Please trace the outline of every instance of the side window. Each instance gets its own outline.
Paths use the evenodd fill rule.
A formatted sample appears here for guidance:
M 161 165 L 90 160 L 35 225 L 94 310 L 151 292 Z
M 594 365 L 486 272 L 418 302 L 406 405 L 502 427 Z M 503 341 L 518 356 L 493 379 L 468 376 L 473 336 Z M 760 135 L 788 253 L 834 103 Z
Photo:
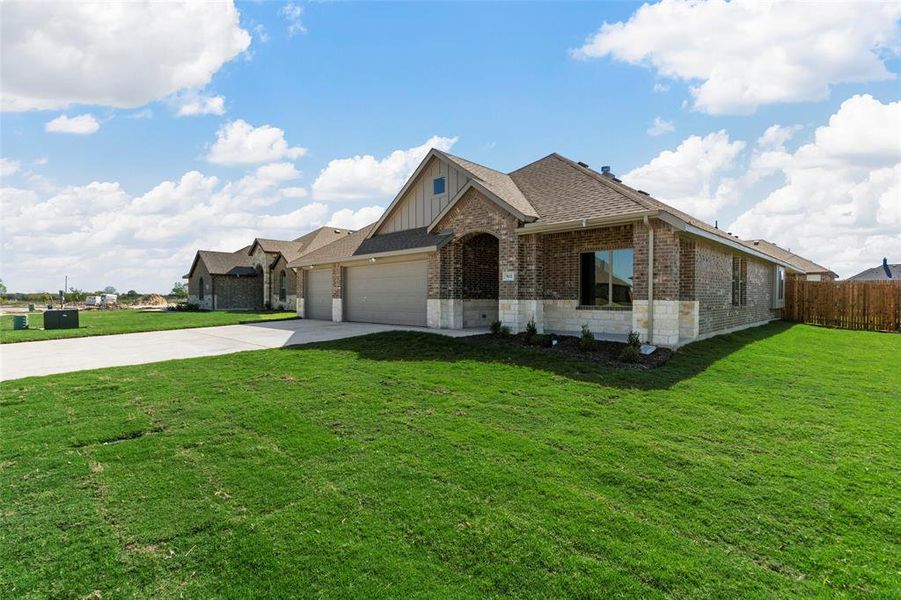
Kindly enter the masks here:
M 433 195 L 440 195 L 445 193 L 446 189 L 446 181 L 445 177 L 440 177 L 433 179 Z
M 199 280 L 199 286 L 198 299 L 200 300 L 204 300 L 204 279 L 201 277 Z
M 742 306 L 746 305 L 747 299 L 747 263 L 745 259 L 737 256 L 732 256 L 732 281 L 731 298 L 733 306 Z
M 584 253 L 580 254 L 580 306 L 614 306 L 627 307 L 632 305 L 633 270 L 633 249 L 615 249 Z
M 279 279 L 279 297 L 280 301 L 285 301 L 287 296 L 287 282 L 286 271 L 282 270 L 280 274 Z

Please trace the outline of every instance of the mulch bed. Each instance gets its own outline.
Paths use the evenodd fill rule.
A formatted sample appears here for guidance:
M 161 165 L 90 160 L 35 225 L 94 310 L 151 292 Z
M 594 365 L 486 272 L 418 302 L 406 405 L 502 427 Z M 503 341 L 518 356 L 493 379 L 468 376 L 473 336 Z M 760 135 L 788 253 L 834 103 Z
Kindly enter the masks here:
M 641 356 L 639 362 L 635 363 L 622 362 L 619 358 L 621 352 L 626 345 L 625 343 L 605 341 L 595 341 L 591 351 L 582 350 L 579 337 L 553 334 L 546 336 L 539 336 L 539 339 L 550 340 L 558 340 L 555 345 L 547 346 L 530 343 L 525 333 L 521 333 L 516 335 L 504 336 L 492 334 L 484 334 L 460 338 L 471 343 L 486 344 L 499 347 L 527 347 L 553 354 L 561 354 L 615 368 L 636 369 L 651 369 L 656 368 L 666 363 L 672 355 L 672 350 L 660 347 L 652 354 L 645 356 Z

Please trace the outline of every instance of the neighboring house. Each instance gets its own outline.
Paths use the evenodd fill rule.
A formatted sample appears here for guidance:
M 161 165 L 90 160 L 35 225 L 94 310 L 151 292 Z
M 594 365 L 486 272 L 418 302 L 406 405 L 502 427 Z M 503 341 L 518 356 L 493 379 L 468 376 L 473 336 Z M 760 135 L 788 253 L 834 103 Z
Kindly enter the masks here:
M 190 271 L 185 276 L 188 280 L 188 301 L 205 309 L 232 309 L 259 310 L 264 308 L 296 310 L 296 272 L 287 267 L 287 263 L 350 234 L 349 230 L 331 227 L 322 227 L 294 240 L 255 239 L 252 244 L 232 253 L 198 250 Z
M 484 326 L 498 320 L 517 333 L 532 319 L 540 331 L 578 332 L 584 323 L 598 336 L 623 339 L 631 330 L 656 344 L 673 346 L 718 333 L 761 324 L 779 317 L 784 291 L 784 272 L 799 272 L 793 265 L 759 250 L 722 231 L 623 184 L 604 168 L 602 174 L 554 153 L 508 174 L 432 149 L 377 222 L 288 263 L 304 275 L 297 277 L 297 313 L 307 318 L 388 323 L 455 329 Z
M 768 241 L 760 239 L 755 240 L 745 240 L 744 242 L 774 257 L 790 264 L 798 270 L 797 276 L 802 277 L 809 281 L 831 281 L 838 278 L 838 274 L 829 269 Z
M 887 258 L 883 258 L 882 265 L 865 270 L 847 279 L 849 281 L 901 281 L 901 264 L 889 264 Z

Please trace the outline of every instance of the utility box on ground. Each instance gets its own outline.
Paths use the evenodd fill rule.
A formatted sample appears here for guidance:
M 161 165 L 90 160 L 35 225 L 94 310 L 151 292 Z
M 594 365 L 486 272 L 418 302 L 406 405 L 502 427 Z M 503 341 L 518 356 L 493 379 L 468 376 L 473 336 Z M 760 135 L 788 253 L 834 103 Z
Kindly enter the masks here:
M 48 310 L 43 313 L 44 323 L 44 329 L 66 329 L 79 327 L 79 310 Z

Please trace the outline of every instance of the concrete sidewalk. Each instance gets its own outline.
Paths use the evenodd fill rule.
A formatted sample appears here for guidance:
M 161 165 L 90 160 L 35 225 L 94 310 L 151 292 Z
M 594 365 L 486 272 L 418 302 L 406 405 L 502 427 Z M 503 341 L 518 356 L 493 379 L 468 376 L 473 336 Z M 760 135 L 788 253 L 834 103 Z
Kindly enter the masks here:
M 441 330 L 413 327 L 359 323 L 340 323 L 312 320 L 292 320 L 261 323 L 101 336 L 27 342 L 0 345 L 0 381 L 109 367 L 151 363 L 160 361 L 218 355 L 250 350 L 267 349 L 345 338 L 386 331 L 421 331 L 457 337 L 483 333 L 483 330 Z

